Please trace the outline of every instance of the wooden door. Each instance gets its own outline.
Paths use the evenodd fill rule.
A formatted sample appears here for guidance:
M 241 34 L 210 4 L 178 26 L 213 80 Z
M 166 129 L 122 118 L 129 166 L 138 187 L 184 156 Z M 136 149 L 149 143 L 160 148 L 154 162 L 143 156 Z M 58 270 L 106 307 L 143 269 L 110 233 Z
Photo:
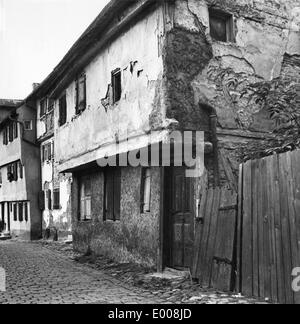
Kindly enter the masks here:
M 170 231 L 169 236 L 169 266 L 179 269 L 191 269 L 193 260 L 194 228 L 194 199 L 193 179 L 186 177 L 186 167 L 172 167 L 167 174 L 166 187 L 168 200 L 167 201 L 167 210 L 169 227 L 167 225 L 167 231 Z

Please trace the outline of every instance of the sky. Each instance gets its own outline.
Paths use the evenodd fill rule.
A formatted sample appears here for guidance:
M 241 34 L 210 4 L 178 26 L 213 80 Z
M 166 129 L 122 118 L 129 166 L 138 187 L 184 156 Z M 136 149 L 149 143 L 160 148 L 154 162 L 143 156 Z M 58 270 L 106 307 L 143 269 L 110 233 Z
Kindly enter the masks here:
M 109 0 L 0 0 L 0 98 L 11 99 L 24 99 L 32 90 L 32 83 L 41 83 L 51 72 L 64 56 L 70 48 L 97 16 Z

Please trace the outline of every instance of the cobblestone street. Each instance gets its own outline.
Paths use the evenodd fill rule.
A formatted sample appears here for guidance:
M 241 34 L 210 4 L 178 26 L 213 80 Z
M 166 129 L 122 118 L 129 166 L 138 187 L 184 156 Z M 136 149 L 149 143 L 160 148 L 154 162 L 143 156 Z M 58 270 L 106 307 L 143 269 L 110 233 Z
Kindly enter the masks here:
M 73 262 L 62 256 L 37 245 L 13 242 L 0 242 L 0 266 L 6 270 L 7 280 L 7 293 L 0 292 L 0 304 L 14 304 L 18 303 L 27 304 L 73 304 L 82 304 L 97 303 L 101 304 L 114 303 L 164 303 L 159 298 L 155 298 L 149 293 L 124 285 L 119 281 L 103 273 Z

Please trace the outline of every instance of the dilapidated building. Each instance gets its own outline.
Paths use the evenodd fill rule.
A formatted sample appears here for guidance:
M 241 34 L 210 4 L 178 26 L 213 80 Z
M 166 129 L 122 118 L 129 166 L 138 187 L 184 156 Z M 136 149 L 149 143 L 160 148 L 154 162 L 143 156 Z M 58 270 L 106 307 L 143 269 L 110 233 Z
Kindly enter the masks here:
M 39 147 L 36 141 L 36 111 L 34 106 L 20 102 L 12 109 L 0 123 L 0 220 L 2 224 L 2 230 L 6 236 L 19 237 L 23 239 L 39 239 L 41 236 L 41 215 L 38 204 L 38 196 L 40 179 L 39 156 Z
M 242 95 L 251 84 L 280 77 L 299 78 L 300 60 L 300 43 L 299 39 L 300 9 L 298 1 L 222 0 L 117 1 L 112 0 L 80 38 L 50 75 L 27 99 L 36 98 L 38 109 L 38 134 L 42 148 L 42 181 L 45 191 L 58 189 L 60 183 L 65 183 L 64 196 L 60 196 L 65 205 L 63 215 L 68 218 L 71 214 L 75 249 L 108 255 L 119 261 L 134 261 L 150 265 L 157 265 L 160 270 L 167 266 L 179 268 L 192 267 L 195 221 L 198 216 L 200 187 L 221 186 L 236 190 L 238 166 L 242 158 L 240 151 L 250 143 L 262 141 L 270 136 L 273 126 L 268 113 Z M 118 155 L 126 154 L 164 141 L 166 135 L 173 131 L 204 131 L 207 148 L 205 158 L 205 172 L 200 179 L 185 178 L 185 167 L 157 166 L 100 167 L 100 160 L 116 155 L 115 144 L 119 145 Z M 63 174 L 72 174 L 72 191 L 70 185 L 71 177 Z M 46 209 L 50 211 L 49 195 Z

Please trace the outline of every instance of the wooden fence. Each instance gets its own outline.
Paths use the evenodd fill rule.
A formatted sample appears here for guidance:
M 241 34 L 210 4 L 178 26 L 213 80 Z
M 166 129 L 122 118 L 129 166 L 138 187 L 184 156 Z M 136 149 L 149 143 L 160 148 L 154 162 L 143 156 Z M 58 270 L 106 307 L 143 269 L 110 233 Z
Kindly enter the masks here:
M 237 194 L 232 191 L 225 189 L 216 188 L 204 192 L 201 200 L 199 218 L 197 222 L 196 229 L 194 264 L 192 271 L 193 277 L 199 280 L 199 284 L 203 287 L 208 287 L 217 289 L 221 291 L 228 291 L 232 290 L 234 283 L 234 271 L 235 267 L 234 260 L 234 254 L 237 218 Z
M 264 298 L 269 298 L 272 302 L 300 304 L 300 294 L 294 293 L 292 289 L 292 269 L 300 266 L 300 150 L 248 162 L 240 166 L 239 201 L 237 251 L 237 260 L 238 280 L 237 289 L 245 295 Z

